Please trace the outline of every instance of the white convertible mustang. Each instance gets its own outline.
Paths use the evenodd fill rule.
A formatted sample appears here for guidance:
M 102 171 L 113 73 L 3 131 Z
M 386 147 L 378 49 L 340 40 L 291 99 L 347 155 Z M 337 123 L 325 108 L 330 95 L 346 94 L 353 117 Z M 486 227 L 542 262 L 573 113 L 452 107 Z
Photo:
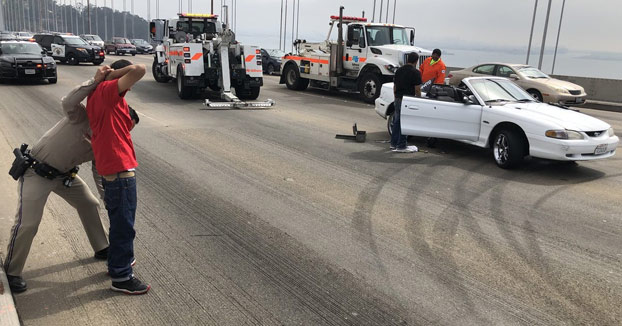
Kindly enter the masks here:
M 464 79 L 462 84 L 458 87 L 447 85 L 435 85 L 421 98 L 405 96 L 402 101 L 401 118 L 401 131 L 406 135 L 451 139 L 486 148 L 492 147 L 495 161 L 500 168 L 511 168 L 519 165 L 525 156 L 564 161 L 577 161 L 607 158 L 614 155 L 619 141 L 610 125 L 600 120 L 567 108 L 538 102 L 530 95 L 508 79 L 497 77 L 473 77 Z M 393 82 L 382 85 L 380 97 L 375 100 L 375 109 L 380 116 L 387 119 L 389 132 L 394 110 Z

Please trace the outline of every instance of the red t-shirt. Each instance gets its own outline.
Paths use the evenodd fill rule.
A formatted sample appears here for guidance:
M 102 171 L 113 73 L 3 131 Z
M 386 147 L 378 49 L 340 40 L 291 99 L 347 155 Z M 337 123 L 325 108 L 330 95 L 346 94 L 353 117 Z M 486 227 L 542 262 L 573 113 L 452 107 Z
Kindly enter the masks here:
M 95 159 L 97 172 L 101 175 L 107 175 L 114 174 L 134 168 L 138 166 L 131 138 L 130 131 L 132 124 L 131 118 L 129 114 L 129 107 L 124 98 L 124 94 L 119 96 L 118 87 L 118 79 L 114 80 L 101 82 L 97 87 L 89 96 L 87 100 L 87 113 L 92 134 L 92 146 Z

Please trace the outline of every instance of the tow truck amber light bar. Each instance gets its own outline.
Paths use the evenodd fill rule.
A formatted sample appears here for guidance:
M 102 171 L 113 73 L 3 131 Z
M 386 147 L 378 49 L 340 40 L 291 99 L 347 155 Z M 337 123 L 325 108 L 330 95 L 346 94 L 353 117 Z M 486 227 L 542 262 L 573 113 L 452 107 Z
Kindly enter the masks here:
M 216 18 L 219 16 L 217 15 L 207 14 L 203 14 L 185 13 L 178 13 L 178 16 L 182 18 Z
M 345 21 L 354 21 L 367 22 L 367 18 L 361 17 L 354 17 L 348 16 L 344 16 L 341 18 Z M 329 18 L 332 20 L 339 20 L 339 16 L 334 16 L 334 15 Z

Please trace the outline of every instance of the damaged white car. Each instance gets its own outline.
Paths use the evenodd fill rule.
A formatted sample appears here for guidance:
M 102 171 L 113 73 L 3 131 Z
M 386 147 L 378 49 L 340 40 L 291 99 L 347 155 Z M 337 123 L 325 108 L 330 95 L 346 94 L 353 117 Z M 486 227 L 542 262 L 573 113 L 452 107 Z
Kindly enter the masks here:
M 518 166 L 526 156 L 563 161 L 581 161 L 602 159 L 614 156 L 619 140 L 610 125 L 601 120 L 565 107 L 537 102 L 532 96 L 508 79 L 497 77 L 474 77 L 464 79 L 461 86 L 435 85 L 421 98 L 405 96 L 402 101 L 401 118 L 401 126 L 402 134 L 407 135 L 451 139 L 486 148 L 492 147 L 496 164 L 502 168 L 510 168 Z M 388 120 L 389 132 L 394 108 L 393 83 L 383 84 L 380 96 L 375 102 L 375 110 L 382 117 Z

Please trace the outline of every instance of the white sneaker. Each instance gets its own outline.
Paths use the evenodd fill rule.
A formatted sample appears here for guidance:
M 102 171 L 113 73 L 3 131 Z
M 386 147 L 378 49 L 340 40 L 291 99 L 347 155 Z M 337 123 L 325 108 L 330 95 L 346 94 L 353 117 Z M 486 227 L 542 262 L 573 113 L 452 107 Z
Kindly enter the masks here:
M 411 153 L 418 152 L 418 148 L 416 146 L 412 145 L 404 148 L 399 149 L 397 148 L 393 150 L 393 152 L 404 153 Z

